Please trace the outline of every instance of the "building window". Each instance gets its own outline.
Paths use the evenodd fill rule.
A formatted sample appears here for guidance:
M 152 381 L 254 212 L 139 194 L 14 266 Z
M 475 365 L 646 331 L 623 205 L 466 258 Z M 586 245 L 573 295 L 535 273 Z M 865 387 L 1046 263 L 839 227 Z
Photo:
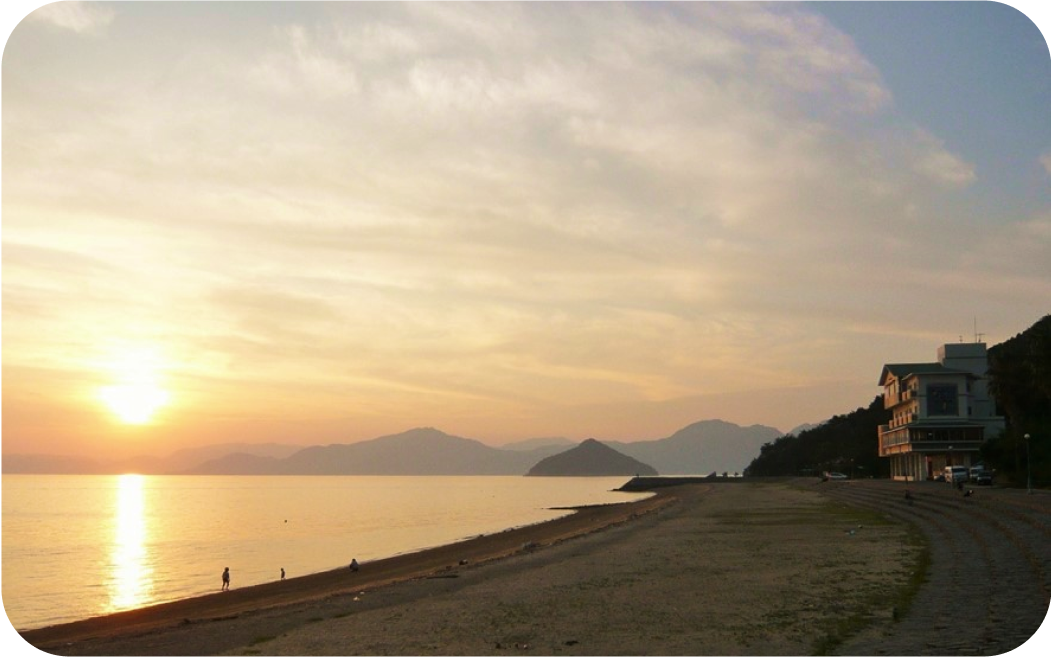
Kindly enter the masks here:
M 958 404 L 957 385 L 953 384 L 929 384 L 927 387 L 927 412 L 928 416 L 958 416 Z

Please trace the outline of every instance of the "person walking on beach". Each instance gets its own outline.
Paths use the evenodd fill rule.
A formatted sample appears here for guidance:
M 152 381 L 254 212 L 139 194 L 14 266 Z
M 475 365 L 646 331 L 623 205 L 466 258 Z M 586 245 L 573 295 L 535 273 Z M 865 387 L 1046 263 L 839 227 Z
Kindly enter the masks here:
M 229 590 L 230 580 L 230 572 L 229 567 L 225 567 L 222 576 L 222 589 L 220 589 L 224 591 Z
M 280 579 L 283 580 L 284 580 L 286 575 L 285 572 L 284 568 L 282 567 L 280 570 Z

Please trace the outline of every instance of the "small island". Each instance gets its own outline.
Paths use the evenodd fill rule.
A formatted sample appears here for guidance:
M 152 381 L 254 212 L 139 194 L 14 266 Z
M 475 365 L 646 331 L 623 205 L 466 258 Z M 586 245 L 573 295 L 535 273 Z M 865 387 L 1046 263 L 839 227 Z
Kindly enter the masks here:
M 564 452 L 544 458 L 527 472 L 526 476 L 657 476 L 658 472 L 652 467 L 620 452 L 594 439 L 587 439 L 578 446 Z

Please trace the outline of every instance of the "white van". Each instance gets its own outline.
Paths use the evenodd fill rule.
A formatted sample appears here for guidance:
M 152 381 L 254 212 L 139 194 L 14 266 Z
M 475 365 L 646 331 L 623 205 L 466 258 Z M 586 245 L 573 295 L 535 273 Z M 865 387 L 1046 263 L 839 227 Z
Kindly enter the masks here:
M 962 483 L 968 481 L 968 467 L 962 466 L 945 466 L 944 473 L 945 481 L 951 484 Z

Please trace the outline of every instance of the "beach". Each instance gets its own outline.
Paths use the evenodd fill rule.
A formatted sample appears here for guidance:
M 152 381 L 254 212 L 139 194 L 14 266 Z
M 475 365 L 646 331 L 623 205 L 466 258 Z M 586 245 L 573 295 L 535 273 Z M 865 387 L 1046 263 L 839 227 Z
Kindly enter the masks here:
M 598 654 L 883 654 L 958 654 L 1000 654 L 1022 644 L 1039 628 L 1048 608 L 1048 498 L 987 489 L 964 501 L 943 484 L 913 484 L 915 504 L 905 504 L 899 483 L 883 481 L 820 483 L 811 479 L 698 483 L 659 490 L 654 497 L 633 503 L 585 508 L 568 517 L 416 553 L 363 564 L 358 572 L 342 569 L 24 633 L 25 639 L 45 652 L 63 655 L 97 655 Z M 989 589 L 963 614 L 945 614 L 944 604 L 954 609 L 977 581 Z M 968 576 L 953 576 L 962 558 Z

